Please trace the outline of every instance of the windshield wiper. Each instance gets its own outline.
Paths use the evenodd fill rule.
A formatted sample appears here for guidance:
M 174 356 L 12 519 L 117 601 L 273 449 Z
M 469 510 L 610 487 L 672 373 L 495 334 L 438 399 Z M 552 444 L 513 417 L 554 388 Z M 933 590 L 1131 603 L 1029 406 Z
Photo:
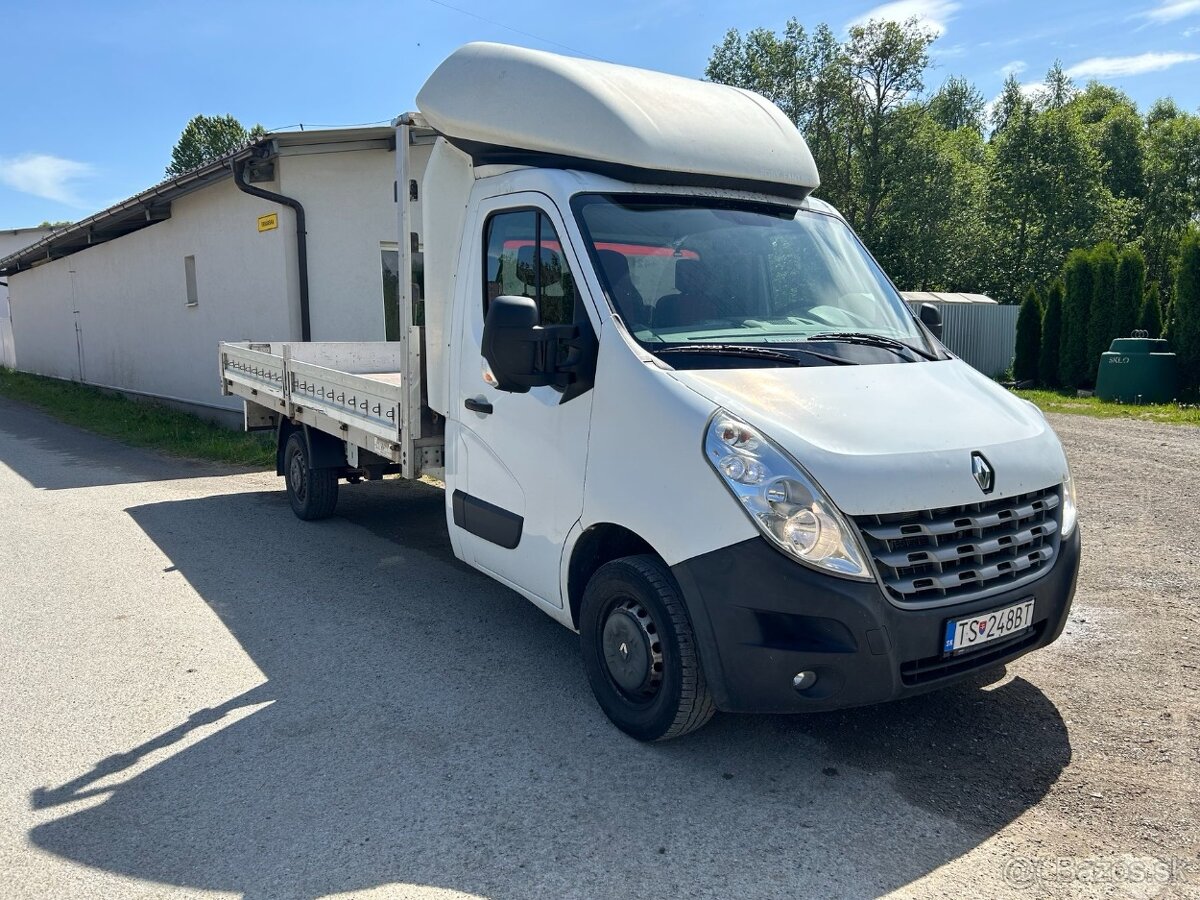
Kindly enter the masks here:
M 840 342 L 885 348 L 900 354 L 906 351 L 913 353 L 926 360 L 937 360 L 938 356 L 902 341 L 882 335 L 863 332 L 828 332 L 808 336 L 805 340 Z
M 796 354 L 802 354 L 840 365 L 858 365 L 854 361 L 800 347 L 792 347 L 786 350 L 743 344 L 717 343 L 698 343 L 668 346 L 652 351 L 660 355 L 671 353 L 720 355 L 738 356 L 747 358 L 768 359 L 798 365 L 802 364 Z

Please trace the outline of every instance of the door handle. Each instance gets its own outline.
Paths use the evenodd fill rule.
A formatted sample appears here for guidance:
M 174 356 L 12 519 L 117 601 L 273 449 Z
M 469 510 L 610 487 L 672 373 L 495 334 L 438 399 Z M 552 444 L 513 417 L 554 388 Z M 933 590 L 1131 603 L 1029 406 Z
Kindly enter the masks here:
M 493 405 L 484 399 L 468 398 L 463 402 L 466 409 L 485 415 L 490 415 L 493 411 Z

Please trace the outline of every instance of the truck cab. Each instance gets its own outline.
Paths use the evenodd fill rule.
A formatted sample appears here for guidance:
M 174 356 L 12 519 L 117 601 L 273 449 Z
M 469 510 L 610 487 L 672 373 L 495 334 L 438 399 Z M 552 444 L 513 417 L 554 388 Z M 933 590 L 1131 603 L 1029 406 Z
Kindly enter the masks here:
M 643 741 L 678 737 L 704 724 L 714 712 L 805 712 L 886 701 L 939 687 L 1049 644 L 1064 628 L 1080 560 L 1074 489 L 1063 450 L 1044 416 L 949 353 L 937 338 L 935 316 L 915 316 L 837 210 L 812 196 L 820 181 L 804 139 L 776 107 L 749 91 L 494 44 L 471 44 L 452 54 L 427 80 L 414 113 L 396 120 L 402 272 L 421 254 L 423 279 L 401 279 L 407 331 L 397 348 L 394 401 L 395 432 L 363 432 L 351 413 L 306 408 L 295 400 L 288 359 L 316 352 L 302 346 L 255 351 L 280 360 L 279 397 L 252 399 L 228 365 L 251 350 L 223 344 L 223 385 L 247 398 L 247 417 L 280 433 L 280 466 L 297 512 L 296 484 L 327 497 L 339 479 L 434 469 L 444 478 L 448 527 L 456 556 L 513 589 L 580 636 L 584 668 L 599 704 L 617 727 Z

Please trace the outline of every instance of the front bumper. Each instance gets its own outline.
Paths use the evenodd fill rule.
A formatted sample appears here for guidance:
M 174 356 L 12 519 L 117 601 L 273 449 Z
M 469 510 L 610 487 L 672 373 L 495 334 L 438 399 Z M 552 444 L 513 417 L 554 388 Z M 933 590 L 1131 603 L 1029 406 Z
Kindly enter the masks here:
M 1062 632 L 1074 594 L 1080 555 L 1080 536 L 1077 528 L 1069 539 L 1063 540 L 1052 568 L 1037 581 L 1013 590 L 956 605 L 922 610 L 900 609 L 887 601 L 876 582 L 855 582 L 816 572 L 790 560 L 758 537 L 683 562 L 671 568 L 687 602 L 709 686 L 719 709 L 736 712 L 792 712 L 815 711 L 869 704 L 908 696 L 948 685 L 977 671 L 1001 664 L 1053 642 Z M 1026 632 L 957 656 L 945 657 L 942 646 L 945 621 L 1005 606 L 1030 597 L 1036 598 L 1033 624 Z M 817 673 L 815 684 L 800 692 L 793 687 L 793 677 L 804 670 Z

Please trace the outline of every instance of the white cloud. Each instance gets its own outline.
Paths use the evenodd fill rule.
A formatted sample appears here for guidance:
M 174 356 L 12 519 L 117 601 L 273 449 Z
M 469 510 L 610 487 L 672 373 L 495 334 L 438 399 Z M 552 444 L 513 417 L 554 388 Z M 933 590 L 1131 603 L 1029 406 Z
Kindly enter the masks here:
M 998 73 L 1002 78 L 1007 79 L 1010 75 L 1015 76 L 1020 75 L 1028 68 L 1027 63 L 1023 60 L 1014 60 L 999 68 Z
M 75 183 L 80 179 L 90 176 L 94 170 L 90 164 L 44 154 L 25 154 L 14 158 L 0 158 L 0 183 L 18 191 L 72 206 L 82 205 L 75 192 Z
M 1170 22 L 1193 14 L 1200 13 L 1200 0 L 1162 0 L 1157 6 L 1144 12 L 1143 15 L 1150 20 L 1161 23 Z
M 1180 64 L 1200 60 L 1200 54 L 1175 52 L 1148 52 L 1136 56 L 1118 57 L 1092 57 L 1070 67 L 1065 71 L 1071 78 L 1106 78 L 1137 75 L 1167 69 Z
M 847 26 L 863 25 L 872 20 L 879 20 L 901 22 L 916 18 L 923 27 L 940 35 L 945 32 L 948 23 L 960 8 L 961 4 L 952 0 L 894 0 L 872 8 L 849 22 Z

